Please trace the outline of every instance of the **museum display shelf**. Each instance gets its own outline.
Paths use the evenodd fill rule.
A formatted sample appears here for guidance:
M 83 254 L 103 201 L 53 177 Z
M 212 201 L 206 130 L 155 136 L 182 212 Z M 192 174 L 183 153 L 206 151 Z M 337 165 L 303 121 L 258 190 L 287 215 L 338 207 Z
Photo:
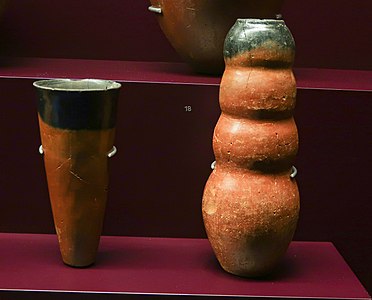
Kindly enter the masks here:
M 372 3 L 361 0 L 356 2 L 352 10 L 346 1 L 287 1 L 282 13 L 296 40 L 296 66 L 308 66 L 304 68 L 294 68 L 298 91 L 296 114 L 300 140 L 300 151 L 296 164 L 301 197 L 301 217 L 295 239 L 332 241 L 328 242 L 293 242 L 279 272 L 272 277 L 260 280 L 249 280 L 227 274 L 218 266 L 207 240 L 183 238 L 204 236 L 200 211 L 200 202 L 203 185 L 210 171 L 209 167 L 214 158 L 211 149 L 212 130 L 219 114 L 218 90 L 221 77 L 194 74 L 168 43 L 153 14 L 148 11 L 149 0 L 107 1 L 92 1 L 87 5 L 78 1 L 30 1 L 21 5 L 9 0 L 1 22 L 0 87 L 4 105 L 1 116 L 2 147 L 0 163 L 1 231 L 18 233 L 0 233 L 0 299 L 102 299 L 237 298 L 292 298 L 369 299 L 372 292 L 371 268 L 370 207 L 369 171 L 371 146 L 371 110 L 372 74 L 368 43 L 368 14 Z M 32 84 L 33 80 L 51 78 L 99 78 L 124 82 L 119 109 L 117 145 L 119 152 L 111 166 L 111 192 L 104 234 L 118 236 L 103 236 L 96 265 L 86 269 L 71 269 L 61 262 L 56 236 L 38 233 L 53 233 L 53 228 L 42 161 L 38 153 L 39 141 L 35 103 L 37 99 Z M 165 236 L 178 238 L 151 238 L 147 236 Z
M 0 256 L 1 260 L 0 283 L 0 292 L 21 292 L 70 293 L 75 293 L 129 296 L 133 295 L 215 297 L 230 297 L 253 298 L 257 297 L 284 298 L 370 299 L 370 297 L 331 242 L 292 242 L 284 260 L 275 273 L 268 277 L 259 279 L 247 279 L 228 274 L 220 268 L 206 239 L 132 237 L 102 236 L 97 263 L 89 268 L 72 268 L 63 264 L 60 258 L 56 236 L 49 234 L 26 234 L 0 233 Z
M 0 78 L 23 78 L 36 79 L 59 78 L 99 78 L 131 83 L 152 83 L 175 84 L 202 85 L 210 85 L 217 86 L 220 82 L 220 77 L 197 74 L 191 71 L 185 63 L 165 62 L 135 61 L 95 60 L 80 59 L 44 58 L 30 58 L 2 57 L 0 60 Z M 356 70 L 320 69 L 314 68 L 295 68 L 294 71 L 296 77 L 298 89 L 342 90 L 347 91 L 372 91 L 372 71 Z
M 31 295 L 62 294 L 69 297 L 73 294 L 121 295 L 127 297 L 137 295 L 188 297 L 216 297 L 299 298 L 370 299 L 368 294 L 332 244 L 323 242 L 293 242 L 289 250 L 281 273 L 263 280 L 247 280 L 227 274 L 220 269 L 206 240 L 200 239 L 120 237 L 103 237 L 96 266 L 88 269 L 73 269 L 61 264 L 56 237 L 52 235 L 8 234 L 0 234 L 0 300 L 4 294 L 23 299 Z M 23 79 L 70 78 L 104 78 L 126 83 L 149 83 L 147 93 L 154 90 L 154 84 L 164 88 L 171 89 L 170 85 L 183 86 L 178 92 L 174 90 L 172 95 L 185 92 L 194 86 L 217 89 L 220 81 L 220 77 L 202 75 L 193 73 L 185 63 L 161 62 L 36 58 L 2 58 L 0 60 L 0 76 L 6 85 L 13 81 L 15 85 L 25 86 Z M 352 92 L 372 92 L 372 71 L 296 68 L 295 72 L 298 90 L 316 90 L 341 91 L 345 96 Z M 26 89 L 13 98 L 29 95 Z M 134 89 L 131 94 L 139 92 Z
M 0 248 L 0 300 L 27 299 L 212 299 L 252 298 L 257 299 L 289 298 L 344 299 L 372 299 L 371 255 L 369 167 L 371 158 L 372 68 L 369 52 L 368 15 L 372 2 L 357 0 L 351 10 L 348 1 L 287 1 L 282 13 L 296 40 L 296 66 L 308 66 L 294 69 L 298 89 L 295 116 L 299 128 L 300 150 L 296 164 L 301 196 L 301 215 L 295 239 L 331 241 L 327 242 L 293 242 L 279 271 L 273 276 L 258 280 L 245 279 L 228 274 L 220 268 L 206 239 L 192 239 L 184 237 L 204 237 L 200 206 L 202 189 L 214 158 L 211 149 L 213 128 L 219 114 L 218 95 L 221 77 L 195 74 L 181 59 L 168 43 L 153 14 L 148 11 L 149 0 L 93 1 L 88 4 L 77 1 L 25 1 L 21 4 L 9 0 L 0 25 L 0 88 L 4 105 L 0 114 L 2 138 L 0 192 L 0 233 Z M 42 160 L 38 153 L 39 141 L 33 80 L 51 78 L 96 78 L 113 80 L 124 83 L 120 101 L 116 145 L 119 152 L 111 166 L 110 197 L 104 231 L 96 264 L 90 268 L 76 269 L 64 265 L 61 260 L 56 236 L 42 233 L 53 233 L 53 227 Z

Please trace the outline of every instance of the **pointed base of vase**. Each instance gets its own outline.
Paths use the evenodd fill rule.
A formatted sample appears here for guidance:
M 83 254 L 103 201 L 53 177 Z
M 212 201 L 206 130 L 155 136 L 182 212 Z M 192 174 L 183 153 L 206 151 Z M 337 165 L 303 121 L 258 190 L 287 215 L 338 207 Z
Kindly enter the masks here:
M 79 264 L 77 265 L 68 263 L 64 261 L 62 262 L 67 266 L 72 268 L 83 269 L 88 268 L 94 265 L 95 263 L 96 262 L 92 262 L 88 264 L 79 265 Z

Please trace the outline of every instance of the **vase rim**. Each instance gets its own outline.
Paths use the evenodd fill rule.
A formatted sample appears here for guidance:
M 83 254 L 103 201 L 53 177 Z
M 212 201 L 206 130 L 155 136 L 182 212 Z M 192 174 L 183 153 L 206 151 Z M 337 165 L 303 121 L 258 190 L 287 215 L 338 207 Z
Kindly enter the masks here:
M 70 91 L 79 92 L 104 91 L 118 89 L 122 86 L 120 83 L 114 81 L 101 79 L 48 79 L 46 80 L 39 80 L 34 82 L 33 86 L 40 89 L 47 90 L 72 92 Z
M 237 22 L 241 23 L 256 24 L 280 24 L 284 23 L 284 20 L 282 19 L 269 19 L 262 18 L 264 19 L 254 18 L 239 18 L 238 17 Z

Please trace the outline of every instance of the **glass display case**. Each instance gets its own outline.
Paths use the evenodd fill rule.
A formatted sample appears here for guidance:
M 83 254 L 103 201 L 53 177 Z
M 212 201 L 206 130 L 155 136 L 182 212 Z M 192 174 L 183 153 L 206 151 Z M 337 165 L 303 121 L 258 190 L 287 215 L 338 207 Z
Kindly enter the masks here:
M 372 288 L 371 190 L 369 186 L 369 170 L 371 165 L 372 61 L 369 53 L 372 47 L 369 37 L 372 33 L 367 19 L 372 3 L 357 0 L 352 8 L 344 1 L 287 1 L 283 8 L 283 17 L 296 39 L 297 57 L 294 70 L 298 89 L 295 116 L 300 138 L 300 148 L 296 162 L 301 200 L 300 220 L 294 239 L 280 268 L 270 277 L 258 280 L 243 279 L 226 273 L 218 266 L 205 235 L 201 214 L 202 193 L 214 159 L 211 144 L 213 129 L 220 113 L 218 102 L 220 77 L 196 74 L 180 59 L 163 35 L 153 14 L 147 11 L 150 2 L 143 0 L 90 1 L 89 6 L 80 1 L 34 1 L 20 4 L 15 1 L 8 1 L 0 23 L 0 88 L 3 105 L 0 114 L 1 141 L 0 157 L 0 299 L 46 299 L 51 296 L 63 299 L 114 299 L 234 297 L 241 298 L 319 298 L 370 299 Z M 62 264 L 54 231 L 42 158 L 38 152 L 40 141 L 37 120 L 36 94 L 32 85 L 33 80 L 48 78 L 98 78 L 114 80 L 122 84 L 118 111 L 116 141 L 117 153 L 110 161 L 110 187 L 104 229 L 96 264 L 90 268 L 74 269 Z

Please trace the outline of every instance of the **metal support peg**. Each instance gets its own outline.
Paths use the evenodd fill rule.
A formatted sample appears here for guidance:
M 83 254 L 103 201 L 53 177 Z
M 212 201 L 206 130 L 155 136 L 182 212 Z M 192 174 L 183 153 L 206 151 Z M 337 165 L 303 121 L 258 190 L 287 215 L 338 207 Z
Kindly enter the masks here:
M 110 158 L 114 156 L 117 152 L 117 149 L 114 145 L 111 150 L 108 152 L 107 156 Z
M 297 171 L 296 167 L 292 166 L 292 171 L 290 175 L 290 179 L 291 177 L 292 179 L 296 177 L 294 176 L 296 176 L 298 171 Z
M 160 14 L 162 14 L 162 9 L 159 7 L 152 6 L 148 7 L 148 10 L 155 13 Z
M 111 150 L 107 153 L 107 156 L 110 158 L 114 156 L 117 152 L 117 149 L 114 145 Z M 40 145 L 38 149 L 39 153 L 42 154 L 44 153 L 42 145 Z

